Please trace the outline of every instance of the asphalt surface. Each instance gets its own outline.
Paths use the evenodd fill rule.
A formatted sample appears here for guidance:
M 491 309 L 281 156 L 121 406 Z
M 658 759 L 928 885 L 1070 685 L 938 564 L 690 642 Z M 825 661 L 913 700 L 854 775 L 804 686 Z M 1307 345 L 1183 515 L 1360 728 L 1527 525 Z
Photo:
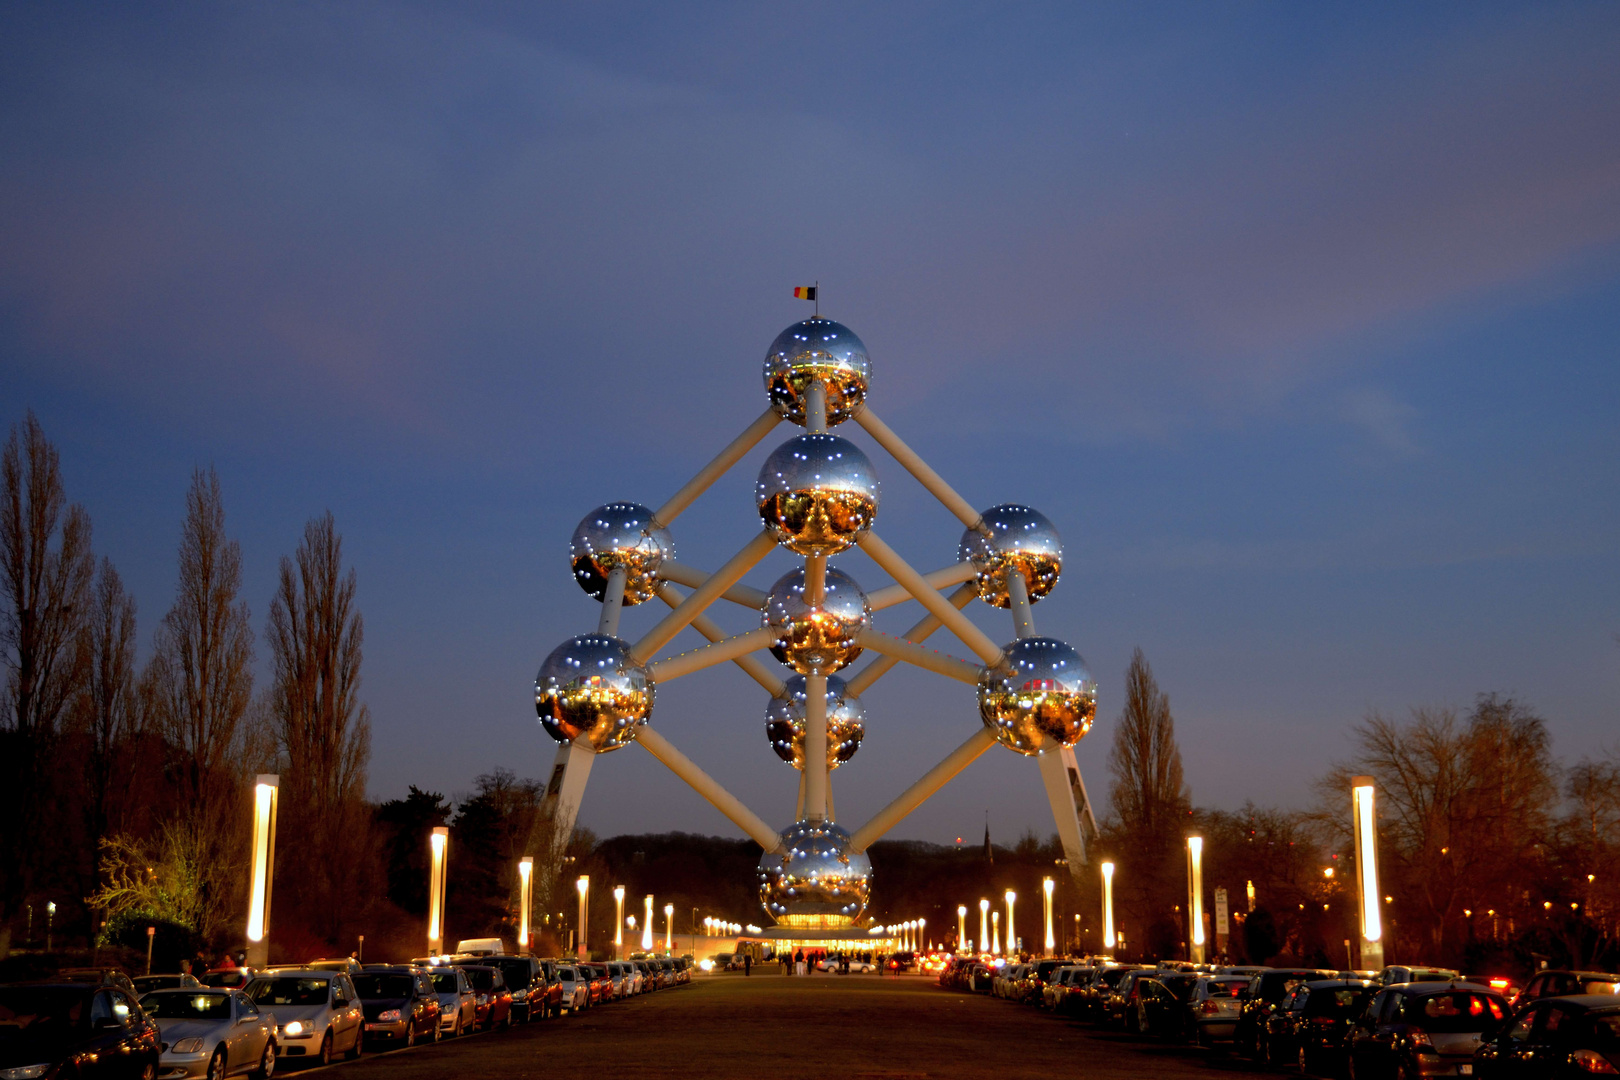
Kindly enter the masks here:
M 757 974 L 698 977 L 690 985 L 591 1009 L 581 1014 L 405 1051 L 367 1053 L 361 1060 L 320 1069 L 285 1069 L 300 1074 L 341 1070 L 332 1080 L 415 1080 L 495 1076 L 503 1080 L 588 1075 L 602 1069 L 635 1077 L 720 1077 L 825 1080 L 922 1080 L 926 1078 L 1124 1078 L 1247 1078 L 1280 1074 L 1253 1070 L 1242 1060 L 1196 1048 L 1156 1045 L 1114 1035 L 999 1000 L 941 989 L 931 977 L 826 976 L 790 977 Z

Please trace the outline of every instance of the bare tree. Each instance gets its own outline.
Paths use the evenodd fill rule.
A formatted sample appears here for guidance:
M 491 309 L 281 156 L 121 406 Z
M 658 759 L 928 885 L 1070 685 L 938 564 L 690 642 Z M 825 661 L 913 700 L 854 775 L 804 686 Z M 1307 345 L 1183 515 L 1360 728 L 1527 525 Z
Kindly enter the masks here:
M 131 744 L 141 735 L 142 717 L 137 692 L 135 663 L 136 603 L 126 592 L 116 568 L 104 558 L 95 584 L 92 608 L 82 630 L 82 648 L 85 658 L 84 677 L 75 707 L 77 725 L 85 733 L 89 752 L 86 807 L 92 851 L 97 851 L 111 830 L 123 824 L 115 819 L 123 810 L 130 783 Z
M 0 614 L 0 642 L 7 674 L 0 761 L 0 784 L 15 809 L 0 832 L 0 957 L 9 952 L 11 915 L 27 894 L 34 874 L 35 846 L 39 837 L 48 751 L 78 686 L 83 666 L 77 640 L 94 571 L 89 517 L 79 505 L 66 505 L 58 454 L 31 411 L 20 428 L 14 426 L 0 458 L 0 573 L 4 589 L 4 607 Z

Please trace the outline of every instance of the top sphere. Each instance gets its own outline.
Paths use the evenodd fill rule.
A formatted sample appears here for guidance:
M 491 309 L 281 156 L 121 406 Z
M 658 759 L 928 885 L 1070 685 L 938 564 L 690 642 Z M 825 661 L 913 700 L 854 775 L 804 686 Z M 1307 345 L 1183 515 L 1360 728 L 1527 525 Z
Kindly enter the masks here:
M 827 424 L 832 427 L 851 416 L 864 400 L 870 373 L 870 361 L 863 342 L 843 324 L 817 316 L 786 328 L 772 343 L 764 363 L 764 382 L 773 406 L 781 417 L 803 426 L 806 422 L 806 394 L 810 384 L 819 380 L 826 388 Z
M 1014 504 L 1002 504 L 986 510 L 981 516 L 991 535 L 987 536 L 973 529 L 965 530 L 959 546 L 959 561 L 971 561 L 977 571 L 976 584 L 980 598 L 992 606 L 1010 608 L 1009 574 L 1015 571 L 1023 576 L 1030 601 L 1036 602 L 1052 590 L 1058 582 L 1062 566 L 1062 542 L 1057 530 L 1045 516 L 1030 507 Z
M 669 531 L 655 524 L 652 511 L 643 505 L 630 502 L 614 502 L 597 508 L 584 517 L 574 531 L 570 543 L 571 564 L 576 581 L 593 598 L 603 600 L 609 575 L 614 568 L 623 567 L 627 573 L 624 597 L 625 606 L 638 604 L 654 596 L 659 586 L 658 572 L 663 561 L 675 555 Z

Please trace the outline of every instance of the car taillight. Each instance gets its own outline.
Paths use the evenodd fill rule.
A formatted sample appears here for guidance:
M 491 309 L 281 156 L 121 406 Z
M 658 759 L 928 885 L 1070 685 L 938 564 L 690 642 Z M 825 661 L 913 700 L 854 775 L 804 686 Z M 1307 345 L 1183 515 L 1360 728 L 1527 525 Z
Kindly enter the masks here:
M 1412 1049 L 1420 1053 L 1432 1054 L 1436 1053 L 1435 1047 L 1426 1032 L 1417 1031 L 1408 1034 L 1408 1039 Z
M 1582 1049 L 1574 1052 L 1571 1057 L 1571 1062 L 1587 1073 L 1601 1075 L 1620 1075 L 1620 1071 L 1604 1056 L 1592 1050 Z
M 1205 1015 L 1213 1015 L 1219 1013 L 1219 1006 L 1213 1001 L 1205 1001 L 1200 1007 L 1200 1012 Z
M 1336 1023 L 1335 1019 L 1324 1017 L 1317 1017 L 1312 1020 L 1313 1025 L 1320 1028 L 1332 1028 Z

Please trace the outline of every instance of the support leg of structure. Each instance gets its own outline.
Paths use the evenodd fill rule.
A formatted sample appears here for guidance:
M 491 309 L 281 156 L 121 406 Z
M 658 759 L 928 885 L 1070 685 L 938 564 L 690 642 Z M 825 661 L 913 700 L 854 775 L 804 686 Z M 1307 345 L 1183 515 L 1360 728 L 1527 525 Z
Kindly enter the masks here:
M 978 572 L 971 562 L 959 562 L 944 568 L 922 575 L 925 582 L 937 590 L 959 584 L 975 577 Z M 881 610 L 912 599 L 911 593 L 902 586 L 890 585 L 878 589 L 868 594 L 868 604 L 873 611 Z
M 809 384 L 806 389 L 806 432 L 814 434 L 826 433 L 827 427 L 826 386 L 818 380 Z
M 996 664 L 1001 658 L 1001 649 L 946 598 L 928 584 L 919 573 L 873 532 L 867 532 L 858 541 L 859 545 L 884 571 L 888 573 L 946 627 L 987 664 Z
M 814 821 L 826 820 L 828 797 L 827 726 L 826 675 L 806 675 L 806 693 L 804 749 L 804 769 L 806 797 L 805 816 Z
M 981 727 L 960 746 L 852 835 L 851 851 L 862 852 L 885 834 L 993 745 L 996 738 L 986 729 Z
M 1076 881 L 1080 881 L 1087 862 L 1085 833 L 1081 818 L 1083 812 L 1088 818 L 1090 813 L 1082 780 L 1072 749 L 1065 746 L 1058 751 L 1043 754 L 1037 760 L 1052 810 L 1057 831 L 1071 875 Z
M 968 661 L 931 649 L 926 646 L 884 634 L 868 627 L 859 633 L 856 640 L 863 647 L 971 685 L 978 683 L 981 670 L 979 666 Z
M 711 666 L 740 658 L 750 653 L 770 647 L 776 639 L 775 631 L 762 627 L 649 664 L 649 673 L 657 683 L 661 683 Z
M 642 727 L 635 742 L 644 748 L 708 801 L 768 852 L 777 850 L 781 842 L 777 832 L 676 749 L 667 739 L 650 727 Z
M 765 437 L 781 420 L 774 408 L 767 408 L 765 412 L 726 447 L 692 479 L 654 513 L 654 520 L 665 528 L 722 475 Z
M 617 638 L 627 579 L 627 570 L 622 566 L 617 566 L 610 571 L 603 598 L 598 633 Z
M 539 811 L 542 826 L 549 826 L 553 845 L 553 858 L 547 860 L 547 867 L 553 867 L 571 839 L 581 802 L 596 755 L 588 746 L 570 743 L 559 746 Z

